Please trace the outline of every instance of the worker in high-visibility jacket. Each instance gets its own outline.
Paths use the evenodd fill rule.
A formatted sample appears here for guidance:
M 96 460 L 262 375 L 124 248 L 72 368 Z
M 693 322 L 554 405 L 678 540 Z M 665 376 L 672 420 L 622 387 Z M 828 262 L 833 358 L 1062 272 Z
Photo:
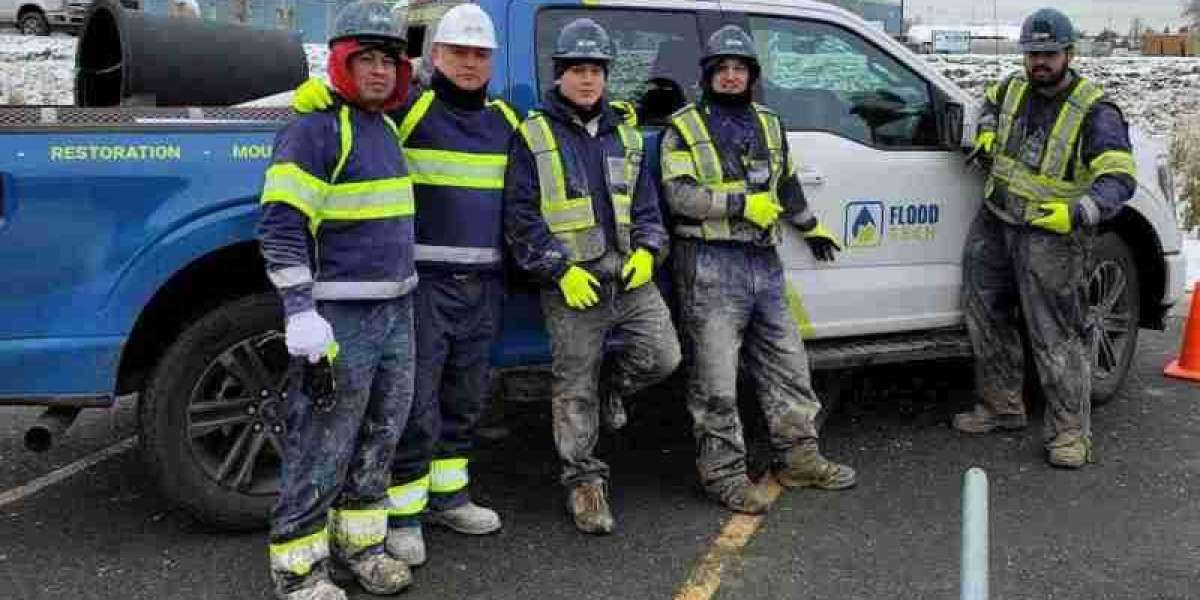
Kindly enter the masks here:
M 410 69 L 404 56 L 405 32 L 402 16 L 380 1 L 360 0 L 340 10 L 330 43 L 329 74 L 346 103 L 336 111 L 303 115 L 278 133 L 263 189 L 259 236 L 268 276 L 283 298 L 286 346 L 301 377 L 293 377 L 284 397 L 287 433 L 274 441 L 284 454 L 280 494 L 271 516 L 269 566 L 277 598 L 293 600 L 342 600 L 346 596 L 329 578 L 329 567 L 348 569 L 366 591 L 393 595 L 412 583 L 409 566 L 386 550 L 389 470 L 394 450 L 411 406 L 413 385 L 413 291 L 417 282 L 413 259 L 413 188 L 398 142 L 397 126 L 385 113 L 403 101 Z
M 612 47 L 607 32 L 593 20 L 582 18 L 567 24 L 560 32 L 553 57 L 556 85 L 545 93 L 540 109 L 529 114 L 512 143 L 505 185 L 505 231 L 515 262 L 546 284 L 540 296 L 553 351 L 552 404 L 554 435 L 562 466 L 561 482 L 568 488 L 567 506 L 579 531 L 598 534 L 610 533 L 615 525 L 607 500 L 608 466 L 593 455 L 599 434 L 600 398 L 604 395 L 606 405 L 619 407 L 621 399 L 668 376 L 679 364 L 679 344 L 666 306 L 652 278 L 656 260 L 664 256 L 667 241 L 651 171 L 643 160 L 643 141 L 630 112 L 615 109 L 604 94 Z M 614 351 L 604 355 L 609 337 Z
M 1098 84 L 1069 69 L 1076 35 L 1070 20 L 1056 9 L 1040 9 L 1024 22 L 1020 41 L 1025 58 L 1025 69 L 988 88 L 974 154 L 990 164 L 983 206 L 968 235 L 964 259 L 964 295 L 966 318 L 976 358 L 976 379 L 980 402 L 968 413 L 957 415 L 953 425 L 960 431 L 974 433 L 1023 428 L 1027 422 L 1022 392 L 1027 372 L 1021 333 L 1028 337 L 1033 362 L 1046 403 L 1043 432 L 1048 462 L 1058 467 L 1079 468 L 1091 460 L 1090 404 L 1092 369 L 1088 343 L 1091 328 L 1103 325 L 1090 322 L 1086 301 L 1090 250 L 1097 226 L 1118 214 L 1134 193 L 1136 169 L 1125 119 Z
M 796 175 L 780 118 L 773 111 L 752 101 L 752 89 L 761 71 L 752 38 L 738 26 L 728 24 L 711 35 L 701 60 L 703 99 L 674 113 L 662 139 L 663 191 L 674 218 L 674 282 L 680 305 L 680 326 L 687 357 L 687 402 L 694 421 L 700 480 L 707 493 L 732 511 L 753 514 L 765 512 L 770 504 L 764 487 L 749 481 L 746 465 L 746 447 L 736 399 L 739 358 L 745 356 L 769 427 L 773 471 L 782 486 L 845 489 L 856 483 L 854 470 L 828 460 L 819 451 L 815 418 L 821 406 L 811 384 L 807 355 L 788 303 L 800 302 L 786 280 L 778 252 L 784 221 L 798 228 L 818 260 L 833 260 L 838 244 L 809 208 Z
M 411 102 L 390 113 L 397 123 L 407 165 L 412 175 L 416 204 L 416 266 L 420 279 L 415 295 L 416 333 L 416 390 L 413 408 L 394 458 L 389 513 L 388 550 L 413 566 L 427 559 L 421 520 L 442 525 L 463 534 L 480 535 L 495 532 L 502 526 L 497 512 L 473 503 L 468 491 L 468 466 L 476 425 L 484 406 L 491 345 L 499 329 L 502 294 L 502 193 L 509 143 L 519 120 L 507 103 L 486 96 L 497 39 L 491 18 L 476 4 L 464 4 L 451 8 L 439 21 L 431 43 L 432 77 L 429 89 L 413 91 Z M 297 110 L 323 109 L 336 103 L 319 79 L 304 84 L 297 92 Z

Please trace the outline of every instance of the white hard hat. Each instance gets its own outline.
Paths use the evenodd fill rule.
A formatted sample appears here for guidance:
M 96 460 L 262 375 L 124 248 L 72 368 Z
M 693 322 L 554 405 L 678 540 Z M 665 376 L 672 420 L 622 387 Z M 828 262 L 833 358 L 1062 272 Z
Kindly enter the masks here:
M 493 49 L 497 48 L 497 44 L 492 20 L 478 5 L 470 3 L 455 6 L 446 12 L 439 22 L 434 38 L 432 43 L 439 43 Z

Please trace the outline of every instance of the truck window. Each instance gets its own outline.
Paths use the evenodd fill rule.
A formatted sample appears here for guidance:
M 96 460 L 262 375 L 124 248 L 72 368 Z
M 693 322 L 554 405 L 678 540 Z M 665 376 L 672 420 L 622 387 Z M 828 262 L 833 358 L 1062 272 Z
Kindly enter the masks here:
M 537 25 L 538 88 L 544 91 L 554 86 L 553 68 L 551 59 L 559 30 L 577 17 L 593 18 L 607 30 L 614 44 L 615 59 L 609 70 L 608 94 L 609 100 L 630 102 L 637 107 L 639 122 L 644 125 L 665 125 L 668 116 L 688 102 L 695 99 L 698 93 L 700 44 L 697 19 L 694 13 L 644 10 L 629 10 L 565 9 L 551 8 L 538 12 Z
M 831 132 L 872 146 L 888 148 L 937 148 L 939 144 L 930 85 L 911 70 L 854 33 L 825 23 L 775 17 L 751 16 L 749 22 L 759 55 L 763 57 L 762 96 L 764 104 L 779 112 L 789 130 Z

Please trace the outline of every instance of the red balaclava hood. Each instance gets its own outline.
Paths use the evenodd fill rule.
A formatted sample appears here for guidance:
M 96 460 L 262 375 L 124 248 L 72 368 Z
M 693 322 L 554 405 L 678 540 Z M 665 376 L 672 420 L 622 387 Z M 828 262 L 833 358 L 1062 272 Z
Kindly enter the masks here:
M 359 91 L 349 68 L 349 60 L 355 53 L 371 48 L 360 43 L 357 39 L 350 38 L 334 42 L 329 56 L 327 70 L 334 89 L 344 98 L 353 103 L 359 103 Z M 398 108 L 405 100 L 411 80 L 412 66 L 408 58 L 401 55 L 397 62 L 397 76 L 395 88 L 384 104 L 382 111 L 386 112 Z

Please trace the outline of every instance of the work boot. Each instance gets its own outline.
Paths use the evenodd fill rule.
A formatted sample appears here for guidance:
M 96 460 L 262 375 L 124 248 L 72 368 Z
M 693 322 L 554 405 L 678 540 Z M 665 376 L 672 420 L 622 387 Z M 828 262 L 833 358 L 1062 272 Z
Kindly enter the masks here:
M 734 512 L 754 515 L 766 513 L 770 505 L 770 498 L 765 488 L 750 481 L 748 477 L 742 476 L 733 482 L 725 485 L 715 490 L 709 491 L 709 495 L 717 500 L 725 507 Z
M 420 524 L 409 526 L 388 528 L 385 546 L 388 553 L 392 556 L 404 562 L 411 567 L 420 566 L 426 562 L 426 551 L 423 536 L 423 531 Z
M 279 600 L 346 600 L 347 596 L 343 590 L 330 581 L 326 565 L 322 562 L 314 567 L 307 575 L 302 576 L 271 570 L 271 576 L 273 583 L 275 597 Z
M 480 506 L 468 500 L 465 504 L 450 509 L 442 510 L 429 509 L 425 517 L 428 522 L 444 526 L 459 533 L 470 535 L 483 535 L 493 533 L 501 528 L 501 521 L 499 516 L 494 510 Z
M 955 415 L 953 422 L 953 427 L 960 432 L 976 434 L 988 433 L 998 429 L 1007 430 L 1019 430 L 1025 428 L 1027 420 L 1025 414 L 1012 414 L 1000 415 L 995 413 L 984 404 L 976 404 L 972 411 Z
M 1086 463 L 1093 462 L 1092 445 L 1090 439 L 1083 437 L 1075 437 L 1068 440 L 1059 435 L 1049 446 L 1047 459 L 1050 464 L 1057 467 L 1075 469 L 1083 467 Z
M 614 528 L 614 520 L 610 511 L 606 495 L 606 487 L 604 483 L 599 481 L 582 483 L 571 488 L 568 494 L 567 508 L 574 518 L 575 525 L 581 532 L 593 534 L 607 534 L 612 532 Z
M 851 467 L 830 461 L 821 454 L 815 440 L 808 440 L 798 444 L 788 451 L 782 467 L 775 473 L 777 481 L 786 488 L 811 487 L 827 490 L 840 490 L 852 487 L 857 483 L 855 471 Z
M 344 561 L 343 566 L 349 570 L 362 588 L 373 595 L 391 595 L 399 592 L 411 585 L 412 577 L 409 567 L 403 560 L 392 556 L 385 551 L 366 551 Z

